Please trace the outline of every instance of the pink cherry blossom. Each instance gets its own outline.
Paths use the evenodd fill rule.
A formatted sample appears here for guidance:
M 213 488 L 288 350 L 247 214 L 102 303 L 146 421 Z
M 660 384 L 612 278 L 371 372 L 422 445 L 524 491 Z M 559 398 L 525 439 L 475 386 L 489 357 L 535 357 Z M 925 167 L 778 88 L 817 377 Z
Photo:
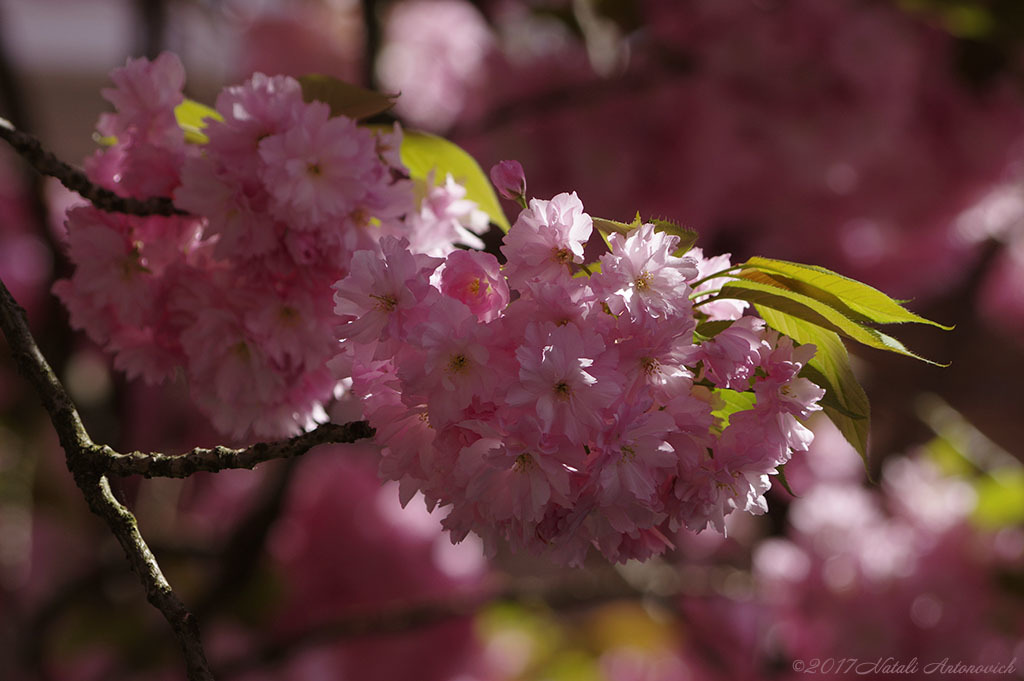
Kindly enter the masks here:
M 484 244 L 479 237 L 489 227 L 489 217 L 478 208 L 475 202 L 465 199 L 466 189 L 457 183 L 449 172 L 443 184 L 434 186 L 432 173 L 426 178 L 427 191 L 420 203 L 419 211 L 410 214 L 405 229 L 412 230 L 409 234 L 412 250 L 434 256 L 443 256 L 453 251 L 456 242 L 473 249 L 482 249 Z
M 372 186 L 378 161 L 372 134 L 368 130 L 357 129 L 354 121 L 344 117 L 330 117 L 328 105 L 314 101 L 302 110 L 296 124 L 285 132 L 267 137 L 259 142 L 259 154 L 265 166 L 261 177 L 272 198 L 271 211 L 279 217 L 291 217 L 298 229 L 315 229 L 325 222 L 346 217 L 358 209 Z
M 531 281 L 552 281 L 569 276 L 569 265 L 582 263 L 584 246 L 590 237 L 593 228 L 590 216 L 583 211 L 583 205 L 575 192 L 559 194 L 549 201 L 532 198 L 528 208 L 522 211 L 506 236 L 501 250 L 507 259 L 506 273 L 513 288 L 519 288 Z
M 453 250 L 446 258 L 441 274 L 441 292 L 465 304 L 481 322 L 485 323 L 497 318 L 509 303 L 510 295 L 505 277 L 500 273 L 498 260 L 492 254 L 473 251 Z
M 680 237 L 656 231 L 653 224 L 645 224 L 626 237 L 617 233 L 611 234 L 608 239 L 612 252 L 601 257 L 601 273 L 595 280 L 606 296 L 606 302 L 613 313 L 618 314 L 627 311 L 634 317 L 648 316 L 662 318 L 688 314 L 690 289 L 686 283 L 697 276 L 696 261 L 690 257 L 677 257 L 673 255 Z
M 748 389 L 755 370 L 761 361 L 760 349 L 763 341 L 761 334 L 765 323 L 757 317 L 742 317 L 712 339 L 700 345 L 699 358 L 703 363 L 705 373 L 717 386 L 743 391 Z
M 525 343 L 516 350 L 521 384 L 510 390 L 506 400 L 510 405 L 535 404 L 536 413 L 545 432 L 561 432 L 574 442 L 589 441 L 588 430 L 600 428 L 603 424 L 602 410 L 608 407 L 621 392 L 620 377 L 615 373 L 602 371 L 601 363 L 595 364 L 596 360 L 604 354 L 605 347 L 599 336 L 582 335 L 581 330 L 573 324 L 553 326 L 534 324 L 527 328 Z
M 381 244 L 384 255 L 383 262 L 372 251 L 359 251 L 353 256 L 349 276 L 335 284 L 335 312 L 347 321 L 341 330 L 342 336 L 363 343 L 373 340 L 385 340 L 401 337 L 403 326 L 415 318 L 422 308 L 420 304 L 434 289 L 430 288 L 426 277 L 441 263 L 440 259 L 412 254 L 407 248 L 409 242 L 386 236 Z

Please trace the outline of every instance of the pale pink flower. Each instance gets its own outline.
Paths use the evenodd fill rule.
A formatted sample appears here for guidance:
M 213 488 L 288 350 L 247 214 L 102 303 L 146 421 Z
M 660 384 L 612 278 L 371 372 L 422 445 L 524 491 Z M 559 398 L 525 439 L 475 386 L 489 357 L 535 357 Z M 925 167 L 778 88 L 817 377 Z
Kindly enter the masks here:
M 111 336 L 120 325 L 116 315 L 107 305 L 99 305 L 92 296 L 86 293 L 75 283 L 74 279 L 62 279 L 54 283 L 52 291 L 61 301 L 68 310 L 71 326 L 76 329 L 84 330 L 91 340 L 99 344 L 105 344 L 109 342 Z
M 596 482 L 595 494 L 597 505 L 592 514 L 599 516 L 617 532 L 628 533 L 657 525 L 665 517 L 660 500 L 662 490 L 676 474 L 678 459 L 672 447 L 665 438 L 674 425 L 672 417 L 664 411 L 641 412 L 634 406 L 623 403 L 616 412 L 615 425 L 600 437 L 589 464 Z
M 404 229 L 408 234 L 412 250 L 434 256 L 443 256 L 455 250 L 455 242 L 474 249 L 484 249 L 484 243 L 478 236 L 487 231 L 490 222 L 487 214 L 479 210 L 475 202 L 465 199 L 466 189 L 455 181 L 451 174 L 447 174 L 444 184 L 434 186 L 432 172 L 426 180 L 426 194 L 421 200 L 419 210 L 410 214 Z
M 174 376 L 178 369 L 186 360 L 177 338 L 166 336 L 153 327 L 142 327 L 122 326 L 110 339 L 108 347 L 114 353 L 114 367 L 125 373 L 129 379 L 140 378 L 150 385 L 160 384 L 165 380 Z
M 326 361 L 336 351 L 336 340 L 324 332 L 334 321 L 330 303 L 329 291 L 326 287 L 310 289 L 299 285 L 269 295 L 262 287 L 236 292 L 239 302 L 243 304 L 244 324 L 275 364 L 290 371 L 306 371 L 313 372 L 323 368 Z
M 680 237 L 656 231 L 653 224 L 645 224 L 634 231 L 627 237 L 613 232 L 608 238 L 612 252 L 601 257 L 601 273 L 595 277 L 596 286 L 600 287 L 612 312 L 617 314 L 628 311 L 635 319 L 645 315 L 658 318 L 689 314 L 690 304 L 688 297 L 690 290 L 687 283 L 697 276 L 696 261 L 690 257 L 677 257 L 673 255 Z
M 221 160 L 225 168 L 243 180 L 243 190 L 250 191 L 260 183 L 258 172 L 260 166 L 259 144 L 265 138 L 282 133 L 292 127 L 305 106 L 300 85 L 296 79 L 285 76 L 267 76 L 261 73 L 256 73 L 242 85 L 225 88 L 217 97 L 216 109 L 224 121 L 209 120 L 205 131 L 209 138 L 209 152 Z
M 789 460 L 791 454 L 789 447 L 791 433 L 785 432 L 780 429 L 777 412 L 755 408 L 734 413 L 730 416 L 728 425 L 714 444 L 715 460 L 733 470 L 753 471 L 759 473 L 768 473 L 774 471 L 777 466 Z
M 384 87 L 391 91 L 403 93 L 396 103 L 396 110 L 407 120 L 434 130 L 442 130 L 450 126 L 471 102 L 470 88 L 481 82 L 485 75 L 486 58 L 494 40 L 489 26 L 480 13 L 472 4 L 458 0 L 414 0 L 392 6 L 386 19 L 383 46 L 377 61 L 377 72 Z
M 688 393 L 692 384 L 693 374 L 687 365 L 695 363 L 695 347 L 693 343 L 694 317 L 680 315 L 662 319 L 645 316 L 637 318 L 625 314 L 618 318 L 615 330 L 617 348 L 620 356 L 619 369 L 627 378 L 627 393 L 629 401 L 640 399 L 646 393 L 662 404 L 667 403 L 679 394 Z
M 475 397 L 483 397 L 495 383 L 497 367 L 489 365 L 489 334 L 467 307 L 455 299 L 442 297 L 431 306 L 429 316 L 411 330 L 409 347 L 397 354 L 398 375 L 403 385 L 403 395 L 420 396 L 426 400 L 432 425 L 439 429 L 461 418 L 462 412 Z
M 208 157 L 188 159 L 182 169 L 181 185 L 174 191 L 175 206 L 206 219 L 205 234 L 217 237 L 214 253 L 220 259 L 258 257 L 269 253 L 279 246 L 278 231 L 286 229 L 267 212 L 267 196 L 262 190 L 247 194 L 231 171 L 219 171 Z
M 596 371 L 595 362 L 605 351 L 604 343 L 598 336 L 584 335 L 576 325 L 554 326 L 534 324 L 527 327 L 526 342 L 515 351 L 519 366 L 520 385 L 511 387 L 505 400 L 511 405 L 533 404 L 544 432 L 560 432 L 574 442 L 582 443 L 588 441 L 590 433 L 602 427 L 604 420 L 603 412 L 621 392 L 621 377 L 616 374 Z
M 153 298 L 155 281 L 137 244 L 132 241 L 132 221 L 128 217 L 84 206 L 72 209 L 68 215 L 68 241 L 70 256 L 79 265 L 71 281 L 80 294 L 91 298 L 98 307 L 110 306 L 123 323 L 140 324 L 151 309 L 150 303 Z
M 514 305 L 509 305 L 503 316 L 508 325 L 519 330 L 515 335 L 520 336 L 530 322 L 548 322 L 557 326 L 574 323 L 581 328 L 588 328 L 604 337 L 610 335 L 615 319 L 610 315 L 605 314 L 596 299 L 586 277 L 577 277 L 554 282 L 532 282 L 518 291 L 519 295 Z
M 353 120 L 343 116 L 330 117 L 328 105 L 320 102 L 313 102 L 306 105 L 293 125 L 284 132 L 267 137 L 259 142 L 259 155 L 265 166 L 261 175 L 266 187 L 273 198 L 270 208 L 275 215 L 298 229 L 319 229 L 324 223 L 346 217 L 358 209 L 375 181 L 376 166 L 380 164 L 372 133 L 356 126 Z
M 750 389 L 750 382 L 761 360 L 760 351 L 763 342 L 762 333 L 764 322 L 758 318 L 747 316 L 739 319 L 712 339 L 701 344 L 697 353 L 696 358 L 703 362 L 704 372 L 717 386 L 735 390 L 744 391 Z
M 429 274 L 441 263 L 440 259 L 411 254 L 408 249 L 408 241 L 385 236 L 381 241 L 382 257 L 371 251 L 359 251 L 353 255 L 348 276 L 334 284 L 335 313 L 341 316 L 346 323 L 340 329 L 341 336 L 362 343 L 401 337 L 405 326 L 423 310 L 422 301 L 430 294 L 437 295 L 437 291 L 429 286 Z
M 562 463 L 543 452 L 529 448 L 511 447 L 506 443 L 496 439 L 483 438 L 460 452 L 456 472 L 457 478 L 466 481 L 466 498 L 470 503 L 486 504 L 488 517 L 497 522 L 512 520 L 523 523 L 540 521 L 549 504 L 569 506 L 569 473 Z
M 773 331 L 767 334 L 766 342 L 761 348 L 761 368 L 763 375 L 759 375 L 754 381 L 754 391 L 757 396 L 756 408 L 763 413 L 774 414 L 781 432 L 790 449 L 805 451 L 813 439 L 813 433 L 796 419 L 806 419 L 814 412 L 823 410 L 819 403 L 826 391 L 806 378 L 797 376 L 800 370 L 815 355 L 816 347 L 812 344 L 806 344 L 795 348 L 791 339 Z
M 141 142 L 172 148 L 183 143 L 184 136 L 176 123 L 173 110 L 183 99 L 182 91 L 185 80 L 185 71 L 180 59 L 171 52 L 163 52 L 152 61 L 143 58 L 133 59 L 129 58 L 124 66 L 113 70 L 109 75 L 116 87 L 101 90 L 103 97 L 117 108 L 118 113 L 114 115 L 107 114 L 102 117 L 99 127 L 103 134 L 113 136 L 129 135 Z
M 574 192 L 560 194 L 549 200 L 532 199 L 528 208 L 522 211 L 506 236 L 501 251 L 508 260 L 505 271 L 513 288 L 520 288 L 533 280 L 553 281 L 565 278 L 569 275 L 571 265 L 582 263 L 584 247 L 590 237 L 593 227 L 591 217 L 584 212 L 582 203 Z
M 181 334 L 181 343 L 189 359 L 190 387 L 194 399 L 210 416 L 217 429 L 239 438 L 251 427 L 258 428 L 267 404 L 272 404 L 284 387 L 282 376 L 269 365 L 268 359 L 261 349 L 245 331 L 241 323 L 228 312 L 213 308 L 200 310 L 194 324 Z
M 713 302 L 700 305 L 700 312 L 707 316 L 708 320 L 738 320 L 749 307 L 749 302 L 730 298 L 724 298 Z M 695 280 L 700 280 L 724 271 L 731 267 L 730 254 L 724 254 L 705 259 L 702 248 L 693 247 L 686 254 L 696 260 L 697 272 Z M 693 294 L 711 293 L 726 284 L 733 277 L 725 276 L 716 276 L 698 285 L 693 287 Z

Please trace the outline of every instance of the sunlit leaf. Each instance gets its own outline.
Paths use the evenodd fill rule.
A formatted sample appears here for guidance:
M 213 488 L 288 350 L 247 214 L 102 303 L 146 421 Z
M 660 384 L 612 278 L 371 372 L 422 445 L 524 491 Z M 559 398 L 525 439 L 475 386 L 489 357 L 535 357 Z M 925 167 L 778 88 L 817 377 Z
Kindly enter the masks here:
M 627 646 L 633 649 L 650 653 L 662 650 L 673 650 L 677 640 L 677 632 L 666 621 L 653 618 L 648 610 L 640 602 L 616 601 L 594 609 L 585 625 L 589 647 L 599 651 L 603 651 Z
M 868 285 L 821 267 L 754 256 L 744 263 L 744 267 L 774 275 L 777 284 L 821 301 L 840 310 L 847 308 L 850 312 L 846 315 L 863 321 L 883 324 L 896 323 L 918 323 L 932 325 L 948 331 L 952 328 L 924 318 L 906 309 L 886 294 Z M 750 276 L 744 269 L 737 276 Z
M 616 233 L 626 236 L 631 232 L 645 224 L 653 224 L 656 231 L 665 233 L 679 237 L 679 243 L 673 254 L 679 257 L 692 248 L 698 238 L 698 233 L 694 230 L 683 227 L 672 221 L 661 218 L 642 219 L 638 211 L 633 221 L 629 223 L 597 217 L 592 218 L 594 227 L 605 237 L 612 233 Z
M 746 279 L 731 280 L 721 290 L 719 297 L 740 299 L 765 307 L 789 314 L 826 329 L 840 334 L 870 347 L 889 351 L 915 358 L 933 364 L 937 364 L 910 351 L 898 340 L 874 328 L 866 326 L 852 319 L 828 304 L 804 294 L 772 285 Z
M 867 464 L 870 423 L 870 405 L 866 394 L 854 375 L 850 365 L 848 352 L 837 334 L 807 321 L 768 307 L 757 306 L 757 311 L 769 326 L 801 344 L 813 343 L 817 349 L 815 355 L 803 369 L 801 374 L 827 391 L 821 402 L 825 413 Z
M 627 235 L 632 231 L 642 226 L 643 222 L 638 211 L 633 221 L 629 223 L 598 217 L 592 217 L 593 227 L 604 235 L 615 233 Z
M 184 130 L 186 142 L 196 144 L 204 144 L 208 143 L 208 137 L 203 131 L 207 124 L 206 119 L 211 118 L 218 121 L 223 121 L 222 117 L 215 109 L 190 99 L 185 99 L 173 109 L 178 126 Z
M 464 150 L 457 145 L 443 138 L 423 132 L 404 130 L 400 157 L 414 179 L 425 181 L 434 172 L 433 179 L 435 183 L 443 183 L 448 173 L 467 190 L 466 198 L 477 203 L 480 210 L 484 211 L 492 222 L 507 232 L 510 227 L 509 223 L 502 210 L 497 196 L 487 176 L 473 158 Z
M 943 24 L 949 33 L 960 38 L 982 39 L 990 35 L 995 27 L 994 19 L 989 10 L 971 3 L 961 2 L 948 7 L 943 13 Z
M 655 218 L 648 221 L 655 226 L 656 231 L 665 233 L 679 237 L 679 243 L 673 254 L 679 257 L 691 249 L 698 239 L 698 233 L 692 229 L 680 226 L 679 224 L 669 220 L 659 218 Z
M 729 421 L 732 415 L 738 412 L 753 409 L 757 396 L 752 392 L 740 392 L 723 388 L 715 388 L 712 392 L 718 403 L 712 413 L 723 431 L 729 425 Z
M 370 117 L 388 110 L 393 107 L 398 95 L 381 93 L 347 83 L 331 76 L 319 74 L 307 74 L 298 79 L 301 85 L 303 98 L 306 102 L 319 101 L 329 105 L 331 116 L 344 116 L 358 120 Z

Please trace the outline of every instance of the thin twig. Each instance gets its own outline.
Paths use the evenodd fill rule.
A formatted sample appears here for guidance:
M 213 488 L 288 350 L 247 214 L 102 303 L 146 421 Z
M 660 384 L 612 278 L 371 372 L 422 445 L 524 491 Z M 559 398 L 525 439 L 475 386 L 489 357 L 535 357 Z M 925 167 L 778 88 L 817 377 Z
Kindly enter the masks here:
M 261 463 L 276 459 L 285 459 L 304 454 L 316 445 L 348 443 L 373 436 L 374 431 L 366 421 L 359 421 L 342 425 L 330 423 L 321 425 L 312 431 L 298 435 L 286 440 L 259 443 L 240 449 L 218 446 L 211 448 L 196 448 L 186 453 L 175 455 L 136 452 L 119 453 L 107 446 L 99 446 L 91 448 L 89 455 L 97 465 L 102 466 L 109 474 L 121 476 L 138 475 L 153 477 L 186 478 L 199 471 L 214 472 L 229 469 L 251 469 Z
M 166 216 L 189 214 L 175 207 L 172 200 L 166 197 L 152 197 L 144 200 L 122 197 L 109 190 L 92 183 L 82 171 L 74 168 L 43 148 L 41 142 L 33 136 L 17 129 L 8 119 L 0 118 L 0 137 L 7 142 L 41 174 L 55 177 L 67 188 L 79 194 L 101 210 L 141 216 L 159 215 Z

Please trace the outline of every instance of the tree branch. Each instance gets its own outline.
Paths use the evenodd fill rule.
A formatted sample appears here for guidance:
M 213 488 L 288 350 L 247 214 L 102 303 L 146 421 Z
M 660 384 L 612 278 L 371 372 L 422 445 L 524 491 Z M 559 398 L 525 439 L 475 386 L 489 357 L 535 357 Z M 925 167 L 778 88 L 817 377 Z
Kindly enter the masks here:
M 26 314 L 0 279 L 0 324 L 20 372 L 26 376 L 40 396 L 54 426 L 65 453 L 67 465 L 91 510 L 105 521 L 123 548 L 130 564 L 142 582 L 149 602 L 158 608 L 170 625 L 185 657 L 189 681 L 213 681 L 201 642 L 195 619 L 173 592 L 153 555 L 139 531 L 134 515 L 114 497 L 105 474 L 94 467 L 95 458 L 88 454 L 97 448 L 91 440 L 69 396 L 38 348 L 28 326 Z
M 41 399 L 57 432 L 61 444 L 68 456 L 75 452 L 93 445 L 69 396 L 43 356 L 30 332 L 25 311 L 16 302 L 4 283 L 0 279 L 0 327 L 3 331 L 18 369 L 30 382 Z
M 176 595 L 164 576 L 157 561 L 139 531 L 135 516 L 113 496 L 107 476 L 97 476 L 79 471 L 74 474 L 77 484 L 81 488 L 92 511 L 104 519 L 119 541 L 133 569 L 142 581 L 148 601 L 161 612 L 170 625 L 185 658 L 189 681 L 214 681 L 207 662 L 196 620 Z
M 213 472 L 229 469 L 251 469 L 261 463 L 275 459 L 285 459 L 301 455 L 317 445 L 349 443 L 374 436 L 374 431 L 365 420 L 342 425 L 330 423 L 324 424 L 309 432 L 298 435 L 286 440 L 257 443 L 246 448 L 236 449 L 220 446 L 209 448 L 196 448 L 186 453 L 175 455 L 136 452 L 119 453 L 107 446 L 98 446 L 91 448 L 89 455 L 95 464 L 112 475 L 129 476 L 184 478 L 200 471 Z
M 134 515 L 113 496 L 107 476 L 140 474 L 147 476 L 186 477 L 197 471 L 216 471 L 228 468 L 249 468 L 272 459 L 299 456 L 318 444 L 351 442 L 374 435 L 374 431 L 365 421 L 342 425 L 324 424 L 312 431 L 286 440 L 255 444 L 242 450 L 218 446 L 212 449 L 197 448 L 183 455 L 145 454 L 135 452 L 119 454 L 107 446 L 93 443 L 65 389 L 40 351 L 28 327 L 26 314 L 0 279 L 0 325 L 20 372 L 25 375 L 41 398 L 65 452 L 67 465 L 91 510 L 105 521 L 121 545 L 131 566 L 142 582 L 149 602 L 159 610 L 170 625 L 184 655 L 190 681 L 213 681 L 203 648 L 196 619 L 174 593 L 140 532 Z
M 141 216 L 157 215 L 168 216 L 189 214 L 175 207 L 171 199 L 166 197 L 153 197 L 143 200 L 122 197 L 109 190 L 92 183 L 82 171 L 74 168 L 43 148 L 41 142 L 33 136 L 17 129 L 9 120 L 0 117 L 0 137 L 7 142 L 41 174 L 55 177 L 67 188 L 79 194 L 101 210 Z

